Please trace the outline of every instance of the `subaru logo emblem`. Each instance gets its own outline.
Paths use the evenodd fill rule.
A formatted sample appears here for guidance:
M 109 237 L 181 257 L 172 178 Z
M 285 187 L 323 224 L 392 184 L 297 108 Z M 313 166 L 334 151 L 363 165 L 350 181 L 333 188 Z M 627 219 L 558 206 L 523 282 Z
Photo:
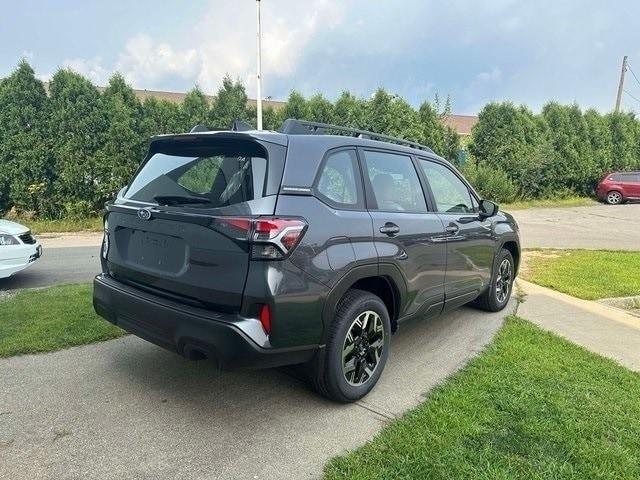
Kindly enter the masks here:
M 146 209 L 139 209 L 137 212 L 137 216 L 142 220 L 150 220 L 151 218 L 151 214 L 150 210 Z

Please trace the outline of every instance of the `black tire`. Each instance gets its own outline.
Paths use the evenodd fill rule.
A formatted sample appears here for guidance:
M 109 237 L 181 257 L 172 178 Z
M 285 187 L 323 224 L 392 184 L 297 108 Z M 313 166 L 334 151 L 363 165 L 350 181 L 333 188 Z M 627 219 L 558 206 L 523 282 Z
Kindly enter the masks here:
M 385 305 L 379 297 L 365 291 L 353 289 L 348 291 L 338 304 L 334 320 L 329 331 L 325 349 L 317 355 L 310 365 L 309 376 L 314 389 L 322 395 L 332 400 L 345 403 L 357 401 L 363 397 L 375 386 L 385 366 L 388 356 L 391 330 L 389 314 Z M 352 352 L 348 363 L 352 361 L 359 367 L 348 374 L 343 369 L 343 349 L 351 347 L 348 343 L 354 339 Z M 378 329 L 374 337 L 362 329 L 359 335 L 356 320 L 361 320 L 369 329 L 373 320 L 373 330 Z M 357 384 L 356 373 L 362 373 L 362 384 Z M 373 346 L 381 344 L 381 352 Z M 368 351 L 362 358 L 359 352 Z M 356 345 L 356 340 L 362 337 L 361 342 Z M 368 337 L 372 337 L 372 344 L 368 343 Z M 374 368 L 370 366 L 378 358 Z M 380 323 L 382 330 L 382 338 L 380 338 Z M 348 338 L 349 331 L 353 334 Z M 365 373 L 366 368 L 371 374 Z M 346 378 L 351 376 L 351 381 Z
M 505 308 L 508 303 L 512 293 L 515 276 L 515 265 L 514 260 L 510 252 L 506 249 L 501 249 L 494 261 L 493 269 L 490 284 L 480 296 L 471 304 L 476 307 L 491 312 L 496 312 Z M 503 275 L 502 269 L 504 262 L 508 262 L 510 274 L 508 280 L 500 282 L 498 277 Z
M 606 193 L 605 202 L 610 205 L 613 205 L 622 204 L 624 201 L 622 194 L 617 191 L 613 190 Z

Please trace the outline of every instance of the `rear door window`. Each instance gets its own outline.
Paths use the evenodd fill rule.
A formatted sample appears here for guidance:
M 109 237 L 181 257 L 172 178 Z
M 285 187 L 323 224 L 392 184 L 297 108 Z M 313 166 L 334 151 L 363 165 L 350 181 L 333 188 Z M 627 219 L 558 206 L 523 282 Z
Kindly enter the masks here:
M 188 204 L 195 207 L 217 208 L 253 200 L 263 196 L 267 166 L 266 154 L 258 156 L 253 152 L 247 152 L 242 149 L 218 151 L 214 148 L 183 152 L 175 148 L 171 151 L 154 153 L 144 165 L 132 182 L 125 194 L 125 198 L 141 202 L 174 205 Z
M 418 176 L 413 164 L 411 157 L 405 155 L 386 152 L 365 150 L 364 152 L 366 171 L 377 210 L 386 211 L 422 213 L 427 211 L 425 199 Z

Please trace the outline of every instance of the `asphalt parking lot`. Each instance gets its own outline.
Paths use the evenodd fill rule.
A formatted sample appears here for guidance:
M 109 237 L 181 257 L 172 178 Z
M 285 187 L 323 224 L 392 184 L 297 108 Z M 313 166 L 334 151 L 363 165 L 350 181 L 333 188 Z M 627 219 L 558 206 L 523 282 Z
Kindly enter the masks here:
M 555 208 L 535 208 L 511 212 L 517 220 L 521 230 L 521 239 L 523 248 L 576 248 L 601 249 L 640 250 L 640 203 L 628 203 L 620 205 L 610 205 L 598 204 L 587 207 Z

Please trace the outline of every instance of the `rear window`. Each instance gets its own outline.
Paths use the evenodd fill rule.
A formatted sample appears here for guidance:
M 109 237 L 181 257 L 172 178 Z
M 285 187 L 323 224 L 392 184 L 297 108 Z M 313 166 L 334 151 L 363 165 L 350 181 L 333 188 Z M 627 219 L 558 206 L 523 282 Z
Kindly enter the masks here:
M 263 197 L 267 171 L 267 153 L 257 145 L 244 145 L 238 142 L 236 145 L 212 146 L 194 146 L 169 145 L 152 154 L 131 183 L 124 196 L 127 199 L 141 202 L 171 205 L 188 205 L 196 207 L 217 208 L 249 201 Z

